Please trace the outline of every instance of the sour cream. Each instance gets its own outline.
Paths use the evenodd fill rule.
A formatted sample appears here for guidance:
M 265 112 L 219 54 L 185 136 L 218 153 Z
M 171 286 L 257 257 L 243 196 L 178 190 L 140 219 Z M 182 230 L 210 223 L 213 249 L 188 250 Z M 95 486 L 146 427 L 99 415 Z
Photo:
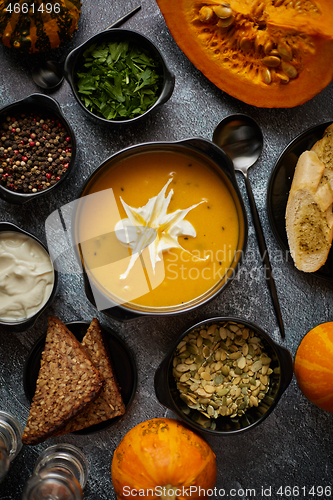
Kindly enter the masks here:
M 51 295 L 54 283 L 54 270 L 52 262 L 47 252 L 37 241 L 30 237 L 21 233 L 12 231 L 0 232 L 0 320 L 11 322 L 22 321 L 35 315 L 45 304 Z
M 158 195 L 150 199 L 144 207 L 135 208 L 130 206 L 120 197 L 123 206 L 128 217 L 127 219 L 122 219 L 116 224 L 115 229 L 116 235 L 119 241 L 131 248 L 132 252 L 131 260 L 125 273 L 119 276 L 121 279 L 125 279 L 142 251 L 147 245 L 149 248 L 149 253 L 152 266 L 155 273 L 155 267 L 157 262 L 161 261 L 162 253 L 173 248 L 179 248 L 185 252 L 190 254 L 178 243 L 178 236 L 189 236 L 196 237 L 196 232 L 194 227 L 189 221 L 183 220 L 188 213 L 199 205 L 205 201 L 202 201 L 183 210 L 179 209 L 172 213 L 167 214 L 167 210 L 169 206 L 173 192 L 172 188 L 166 197 L 166 190 L 173 179 L 171 177 Z M 198 260 L 206 260 L 201 259 L 197 257 Z

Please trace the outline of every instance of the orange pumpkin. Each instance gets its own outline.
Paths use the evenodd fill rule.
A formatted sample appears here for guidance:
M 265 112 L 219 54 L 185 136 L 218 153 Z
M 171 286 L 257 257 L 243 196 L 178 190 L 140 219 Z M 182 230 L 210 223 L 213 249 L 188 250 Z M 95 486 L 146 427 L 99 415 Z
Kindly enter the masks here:
M 319 325 L 306 334 L 299 346 L 295 358 L 295 375 L 300 388 L 306 397 L 313 403 L 319 407 L 333 413 L 333 321 Z
M 231 0 L 227 3 L 216 0 L 156 0 L 159 6 L 172 35 L 181 49 L 199 70 L 217 86 L 231 95 L 249 104 L 261 107 L 292 107 L 303 103 L 313 97 L 331 82 L 333 75 L 333 12 L 331 0 L 300 0 L 293 2 L 289 0 Z
M 151 499 L 185 499 L 189 497 L 193 500 L 199 499 L 203 500 L 212 494 L 212 490 L 215 485 L 217 472 L 215 455 L 209 445 L 204 439 L 176 420 L 164 418 L 156 418 L 144 422 L 137 425 L 126 434 L 115 451 L 112 462 L 111 472 L 113 485 L 118 499 L 133 499 L 142 496 Z

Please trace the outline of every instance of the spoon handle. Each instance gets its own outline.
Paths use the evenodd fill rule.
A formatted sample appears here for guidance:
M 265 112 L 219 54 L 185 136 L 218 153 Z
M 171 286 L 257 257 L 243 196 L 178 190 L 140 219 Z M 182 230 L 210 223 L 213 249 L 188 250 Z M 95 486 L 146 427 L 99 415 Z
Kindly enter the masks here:
M 247 175 L 245 173 L 245 182 L 250 206 L 258 243 L 260 253 L 265 272 L 265 276 L 269 289 L 271 295 L 272 301 L 279 326 L 282 338 L 285 338 L 285 332 L 278 297 L 274 279 L 273 278 L 271 264 L 270 264 L 268 252 L 264 236 L 255 201 L 250 183 Z
M 108 27 L 104 30 L 107 30 L 119 27 L 120 26 L 125 22 L 128 20 L 141 9 L 141 5 L 139 5 L 125 15 L 113 23 Z

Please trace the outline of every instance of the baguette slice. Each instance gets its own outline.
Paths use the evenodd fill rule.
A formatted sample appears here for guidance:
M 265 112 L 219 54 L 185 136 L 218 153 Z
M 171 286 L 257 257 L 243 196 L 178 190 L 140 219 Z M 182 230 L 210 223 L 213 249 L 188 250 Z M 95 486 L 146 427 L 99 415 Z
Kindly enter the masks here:
M 57 317 L 50 317 L 44 350 L 42 356 L 41 365 L 36 385 L 36 389 L 26 426 L 22 438 L 22 444 L 35 445 L 44 441 L 62 427 L 85 406 L 98 396 L 104 383 L 103 377 L 95 367 L 81 345 L 75 337 Z
M 322 139 L 316 142 L 312 148 L 311 151 L 315 152 L 320 160 L 321 160 L 325 167 L 323 178 L 328 181 L 332 190 L 333 190 L 333 124 L 331 124 L 325 131 Z
M 313 272 L 319 269 L 326 261 L 331 247 L 333 235 L 333 216 L 332 211 L 333 193 L 329 183 L 324 176 L 325 166 L 314 151 L 305 151 L 298 159 L 286 209 L 286 229 L 290 251 L 296 267 L 305 272 Z
M 82 345 L 92 361 L 104 378 L 106 383 L 98 397 L 93 402 L 88 405 L 62 429 L 53 435 L 57 436 L 71 432 L 74 432 L 124 414 L 125 412 L 125 406 L 123 402 L 118 384 L 116 380 L 107 346 L 102 332 L 97 319 L 93 318 L 85 336 L 82 341 Z

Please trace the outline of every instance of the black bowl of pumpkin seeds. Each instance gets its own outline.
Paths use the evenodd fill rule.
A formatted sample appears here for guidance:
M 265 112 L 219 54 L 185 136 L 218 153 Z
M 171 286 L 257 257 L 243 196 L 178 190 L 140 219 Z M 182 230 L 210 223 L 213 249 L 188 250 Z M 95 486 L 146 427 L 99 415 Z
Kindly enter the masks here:
M 186 423 L 198 430 L 217 435 L 228 435 L 245 431 L 261 423 L 273 410 L 292 378 L 293 374 L 292 356 L 288 350 L 275 343 L 266 332 L 254 324 L 235 317 L 216 317 L 201 322 L 187 329 L 180 337 L 159 366 L 155 375 L 155 390 L 158 401 L 171 410 Z

